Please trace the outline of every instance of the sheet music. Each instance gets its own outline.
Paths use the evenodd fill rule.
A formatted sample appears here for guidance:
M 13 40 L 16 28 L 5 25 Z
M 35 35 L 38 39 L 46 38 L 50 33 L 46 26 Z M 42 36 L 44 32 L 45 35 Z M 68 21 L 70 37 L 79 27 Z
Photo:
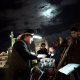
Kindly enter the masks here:
M 61 67 L 58 71 L 67 75 L 68 75 L 73 71 L 74 71 L 76 67 L 77 69 L 80 65 L 80 64 L 76 64 L 73 63 L 69 64 L 68 64 L 62 68 Z

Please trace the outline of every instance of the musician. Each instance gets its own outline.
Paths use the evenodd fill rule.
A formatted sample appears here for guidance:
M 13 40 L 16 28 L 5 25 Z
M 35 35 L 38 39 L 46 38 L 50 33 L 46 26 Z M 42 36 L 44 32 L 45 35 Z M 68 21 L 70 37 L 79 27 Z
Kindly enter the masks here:
M 72 38 L 70 37 L 66 37 L 67 43 L 67 45 L 70 45 L 72 42 Z
M 70 31 L 73 38 L 71 42 L 73 42 L 68 46 L 70 46 L 68 50 L 69 51 L 65 51 L 67 52 L 67 56 L 64 56 L 68 59 L 66 60 L 67 64 L 69 63 L 73 63 L 80 64 L 80 42 L 79 31 L 77 27 L 71 27 Z M 79 74 L 80 77 L 80 67 L 75 70 L 73 72 L 75 79 L 75 80 L 79 80 L 78 77 Z M 60 80 L 60 75 L 62 75 L 63 80 L 70 80 L 70 75 L 67 76 L 63 74 L 58 73 L 60 74 L 56 77 L 56 80 Z M 78 73 L 78 75 L 76 74 Z M 77 73 L 76 72 L 77 70 Z
M 70 30 L 71 34 L 73 38 L 73 41 L 71 46 L 67 54 L 67 63 L 73 63 L 80 64 L 80 40 L 79 31 L 77 27 L 72 26 Z M 74 70 L 74 74 L 75 80 L 80 80 L 76 77 L 78 76 L 76 74 Z M 80 77 L 80 68 L 77 69 L 79 70 L 77 70 Z
M 58 44 L 59 46 L 65 48 L 66 50 L 67 46 L 67 42 L 65 38 L 59 37 L 57 38 Z
M 41 49 L 37 51 L 37 54 L 46 54 L 48 58 L 49 57 L 51 56 L 49 55 L 46 48 L 45 47 L 46 44 L 44 43 L 41 44 Z
M 43 57 L 39 57 L 38 55 L 34 55 L 30 53 L 29 46 L 33 40 L 34 30 L 32 29 L 27 29 L 27 31 L 22 34 L 21 38 L 14 43 L 12 50 L 12 54 L 11 54 L 9 66 L 6 80 L 30 80 L 30 76 L 31 66 L 31 60 L 36 59 L 45 58 L 45 54 Z
M 63 51 L 63 47 L 61 47 L 59 46 L 57 41 L 55 41 L 53 42 L 54 48 L 54 54 L 53 58 L 55 58 L 55 62 L 56 66 L 57 67 L 62 53 Z
M 71 44 L 69 49 L 67 53 L 67 57 L 65 58 L 67 58 L 66 62 L 68 63 L 66 64 L 73 63 L 80 64 L 80 40 L 79 31 L 77 27 L 72 26 L 70 29 L 70 32 L 73 38 L 71 41 Z M 79 74 L 80 77 L 80 67 L 75 70 L 73 72 L 75 79 L 75 80 L 79 80 L 78 77 Z M 70 76 L 69 75 L 67 76 L 63 75 L 63 80 L 67 80 L 65 79 L 70 80 Z M 78 75 L 76 74 L 78 73 Z M 76 72 L 77 70 L 77 73 Z
M 67 57 L 67 62 L 69 63 L 73 63 L 80 64 L 80 39 L 79 32 L 77 27 L 71 27 L 70 31 L 73 38 L 73 42 L 68 52 Z

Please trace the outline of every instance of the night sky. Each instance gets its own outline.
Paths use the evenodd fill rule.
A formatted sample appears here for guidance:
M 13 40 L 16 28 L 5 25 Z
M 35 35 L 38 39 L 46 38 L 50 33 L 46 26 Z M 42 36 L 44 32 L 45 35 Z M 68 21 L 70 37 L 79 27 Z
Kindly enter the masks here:
M 49 46 L 53 46 L 53 41 L 56 40 L 57 37 L 61 37 L 65 38 L 69 36 L 71 36 L 69 30 L 71 26 L 77 26 L 80 31 L 80 0 L 0 0 L 0 54 L 2 51 L 6 51 L 11 44 L 11 40 L 9 36 L 11 31 L 13 31 L 14 35 L 14 37 L 18 37 L 17 36 L 25 31 L 26 31 L 27 28 L 31 28 L 35 30 L 38 28 L 39 28 L 41 32 L 45 31 L 46 37 L 48 41 Z M 32 49 L 33 47 L 35 45 L 32 45 Z

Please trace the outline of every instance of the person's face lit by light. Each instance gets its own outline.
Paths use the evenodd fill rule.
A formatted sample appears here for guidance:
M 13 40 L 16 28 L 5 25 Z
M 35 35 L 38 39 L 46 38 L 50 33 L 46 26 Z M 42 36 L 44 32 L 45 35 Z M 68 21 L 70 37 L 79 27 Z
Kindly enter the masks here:
M 45 48 L 45 45 L 41 45 L 41 47 L 44 51 Z
M 28 43 L 31 44 L 33 40 L 33 37 L 30 35 L 26 36 L 25 36 L 24 40 Z
M 73 31 L 71 31 L 71 36 L 72 34 L 73 38 L 76 38 L 79 32 Z

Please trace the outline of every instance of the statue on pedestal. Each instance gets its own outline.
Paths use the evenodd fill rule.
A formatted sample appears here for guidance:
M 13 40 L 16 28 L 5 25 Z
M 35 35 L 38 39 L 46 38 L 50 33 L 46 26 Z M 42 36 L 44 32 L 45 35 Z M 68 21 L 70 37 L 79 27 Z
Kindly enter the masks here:
M 12 48 L 15 42 L 15 39 L 17 39 L 13 37 L 14 35 L 13 36 L 13 32 L 12 30 L 10 35 L 11 41 L 11 45 L 8 49 L 8 59 L 6 63 L 6 65 L 9 65 L 10 56 L 12 52 Z

